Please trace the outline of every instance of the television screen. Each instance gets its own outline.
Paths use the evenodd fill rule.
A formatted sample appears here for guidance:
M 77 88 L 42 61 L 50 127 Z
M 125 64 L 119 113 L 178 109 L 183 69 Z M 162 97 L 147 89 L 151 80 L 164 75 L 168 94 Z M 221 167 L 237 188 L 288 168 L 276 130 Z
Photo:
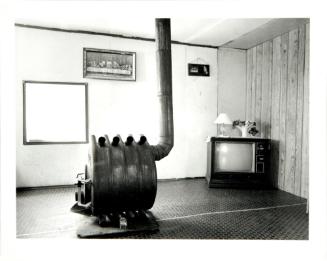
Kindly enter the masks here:
M 254 169 L 255 161 L 255 142 L 215 142 L 215 151 L 214 172 L 255 172 L 255 167 Z

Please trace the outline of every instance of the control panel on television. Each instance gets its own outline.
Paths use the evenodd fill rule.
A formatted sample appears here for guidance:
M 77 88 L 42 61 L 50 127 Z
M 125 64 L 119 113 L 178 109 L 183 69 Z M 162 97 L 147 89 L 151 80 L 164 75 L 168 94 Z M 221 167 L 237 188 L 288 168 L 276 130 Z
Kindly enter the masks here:
M 207 173 L 206 177 L 210 187 L 254 187 L 263 188 L 269 186 L 269 171 L 270 149 L 270 139 L 252 138 L 237 138 L 215 137 L 211 137 L 207 142 L 207 155 L 208 159 L 207 164 Z

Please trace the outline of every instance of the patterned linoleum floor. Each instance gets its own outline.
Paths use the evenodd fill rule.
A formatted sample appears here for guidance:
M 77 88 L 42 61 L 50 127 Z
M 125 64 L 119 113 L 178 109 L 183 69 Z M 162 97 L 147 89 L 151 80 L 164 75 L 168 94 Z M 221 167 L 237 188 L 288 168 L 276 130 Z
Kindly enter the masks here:
M 156 217 L 160 227 L 160 231 L 156 233 L 131 235 L 123 238 L 152 239 L 280 239 L 303 240 L 308 239 L 308 216 L 306 212 L 306 200 L 279 190 L 248 190 L 226 189 L 208 189 L 205 179 L 188 179 L 172 181 L 159 181 L 156 201 L 151 211 Z M 74 188 L 56 188 L 46 189 L 42 189 L 17 192 L 17 238 L 51 238 L 55 237 L 76 238 L 76 229 L 87 217 L 71 212 L 70 209 L 74 203 Z

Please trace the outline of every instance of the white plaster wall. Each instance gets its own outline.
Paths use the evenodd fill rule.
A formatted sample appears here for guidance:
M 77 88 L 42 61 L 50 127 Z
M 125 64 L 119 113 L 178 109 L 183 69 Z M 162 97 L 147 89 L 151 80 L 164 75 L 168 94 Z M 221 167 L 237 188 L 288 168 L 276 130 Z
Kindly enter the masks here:
M 89 82 L 89 133 L 97 135 L 108 134 L 110 138 L 119 132 L 123 138 L 129 133 L 136 135 L 142 133 L 146 135 L 151 144 L 156 144 L 158 135 L 158 118 L 156 93 L 157 89 L 155 55 L 155 44 L 151 42 L 92 35 L 49 31 L 16 27 L 17 105 L 17 123 L 16 168 L 17 172 L 16 181 L 17 187 L 41 186 L 70 184 L 74 183 L 76 174 L 84 171 L 84 166 L 87 161 L 88 145 L 23 145 L 23 102 L 22 80 L 79 82 Z M 208 48 L 194 47 L 179 45 L 172 45 L 173 87 L 174 122 L 175 128 L 175 145 L 170 155 L 157 163 L 158 179 L 204 176 L 206 167 L 206 149 L 205 138 L 216 134 L 216 126 L 212 123 L 217 115 L 217 50 Z M 86 47 L 132 51 L 136 52 L 137 69 L 136 82 L 84 79 L 82 71 L 83 63 L 82 47 Z M 201 61 L 210 64 L 211 77 L 187 77 L 187 63 Z
M 218 53 L 218 113 L 225 112 L 229 116 L 231 120 L 236 120 L 238 119 L 245 120 L 246 92 L 246 51 L 237 49 L 227 48 L 219 48 Z

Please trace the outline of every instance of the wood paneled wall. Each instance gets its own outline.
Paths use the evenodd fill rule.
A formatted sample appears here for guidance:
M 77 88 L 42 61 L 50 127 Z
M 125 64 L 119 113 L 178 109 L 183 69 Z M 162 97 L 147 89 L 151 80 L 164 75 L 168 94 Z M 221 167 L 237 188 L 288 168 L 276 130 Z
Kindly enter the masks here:
M 308 198 L 308 186 L 309 158 L 308 154 L 309 146 L 308 120 L 309 110 L 309 39 L 310 31 L 309 24 L 305 24 L 296 29 L 284 34 L 264 43 L 247 50 L 247 80 L 246 103 L 246 119 L 256 121 L 262 137 L 271 138 L 272 142 L 271 175 L 271 180 L 276 187 L 296 195 Z

